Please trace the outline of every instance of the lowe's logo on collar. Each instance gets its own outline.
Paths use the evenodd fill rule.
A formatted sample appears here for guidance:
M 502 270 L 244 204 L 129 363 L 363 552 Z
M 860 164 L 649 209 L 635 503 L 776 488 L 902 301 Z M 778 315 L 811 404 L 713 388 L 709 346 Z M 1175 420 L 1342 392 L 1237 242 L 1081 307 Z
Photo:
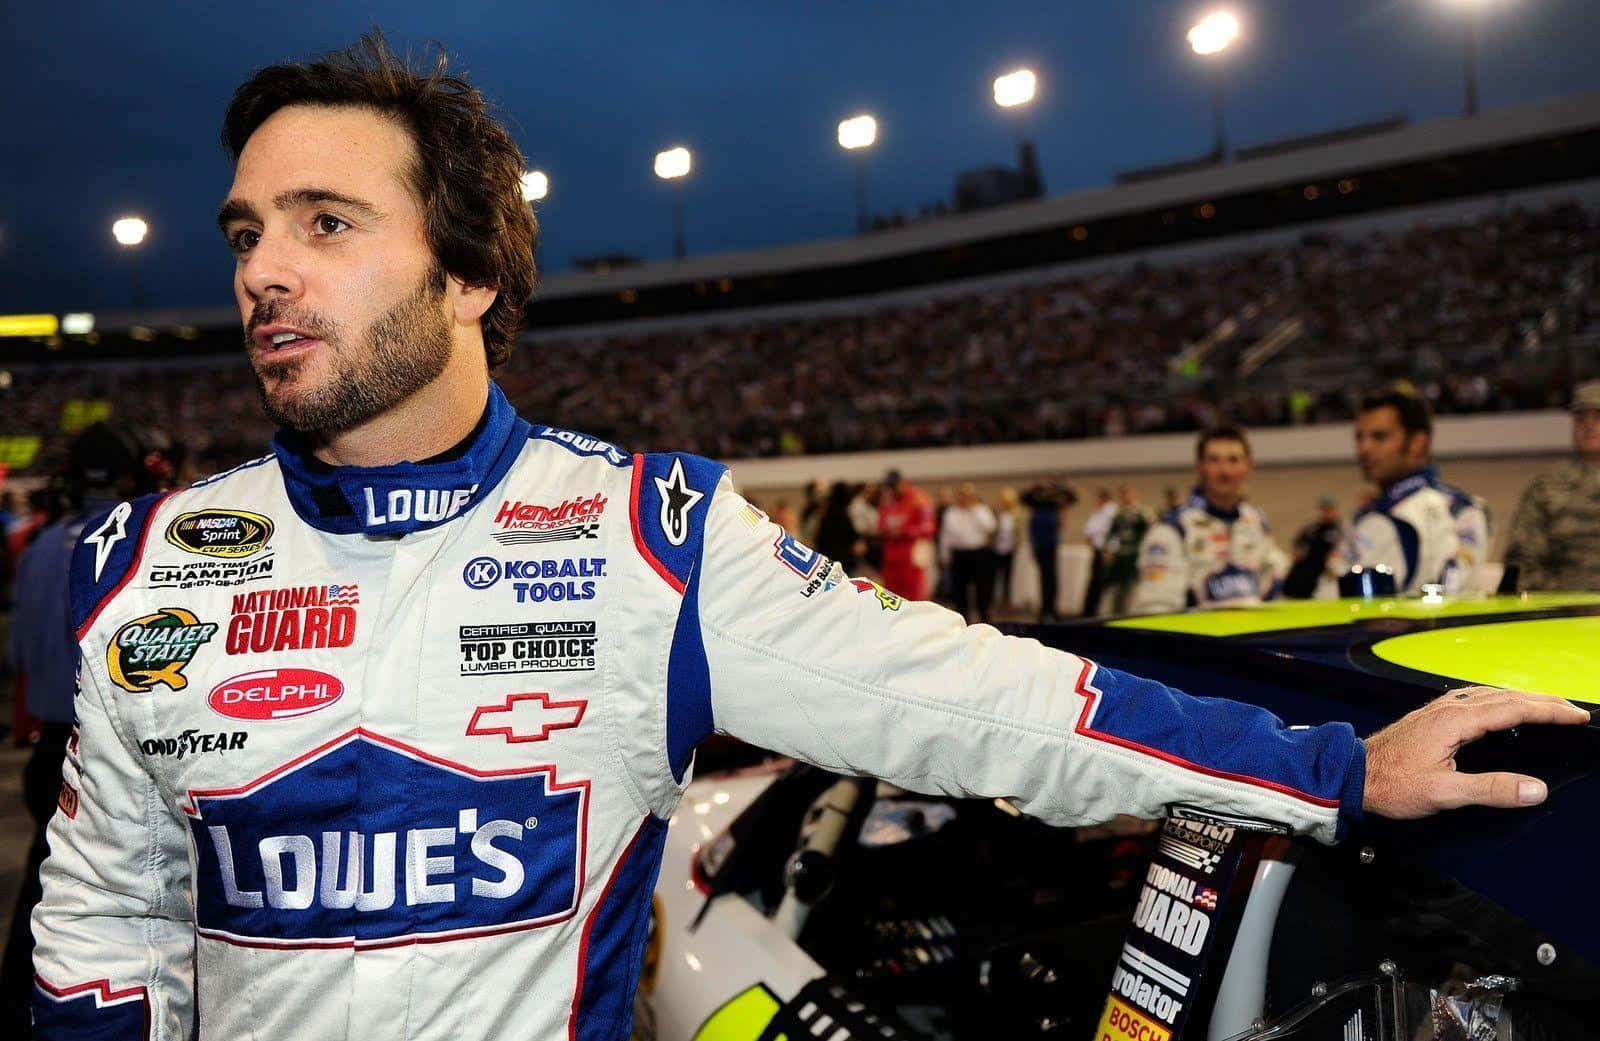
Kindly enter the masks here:
M 469 505 L 478 486 L 474 484 L 469 487 L 452 489 L 406 488 L 376 489 L 370 486 L 361 488 L 364 507 L 363 524 L 368 530 L 415 522 L 430 523 L 446 521 L 456 516 Z
M 438 942 L 542 926 L 571 918 L 581 898 L 589 782 L 557 783 L 553 765 L 481 772 L 358 728 L 238 789 L 191 791 L 186 811 L 197 855 L 195 924 L 202 935 L 244 945 L 278 947 L 384 947 L 413 942 Z
M 535 436 L 540 439 L 552 441 L 562 445 L 575 454 L 582 456 L 598 456 L 603 458 L 613 466 L 622 467 L 630 464 L 632 458 L 611 443 L 573 431 L 545 426 L 535 427 Z

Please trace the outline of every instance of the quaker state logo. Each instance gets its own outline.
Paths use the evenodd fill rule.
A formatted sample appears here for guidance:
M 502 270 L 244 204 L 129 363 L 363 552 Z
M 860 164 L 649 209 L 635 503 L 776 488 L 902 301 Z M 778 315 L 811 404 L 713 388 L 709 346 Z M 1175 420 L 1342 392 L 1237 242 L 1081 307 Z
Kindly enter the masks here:
M 109 675 L 116 685 L 132 693 L 149 693 L 160 683 L 175 691 L 184 689 L 188 682 L 182 671 L 219 629 L 218 624 L 201 622 L 192 612 L 182 608 L 162 608 L 155 613 L 137 618 L 122 625 L 108 641 L 106 656 Z

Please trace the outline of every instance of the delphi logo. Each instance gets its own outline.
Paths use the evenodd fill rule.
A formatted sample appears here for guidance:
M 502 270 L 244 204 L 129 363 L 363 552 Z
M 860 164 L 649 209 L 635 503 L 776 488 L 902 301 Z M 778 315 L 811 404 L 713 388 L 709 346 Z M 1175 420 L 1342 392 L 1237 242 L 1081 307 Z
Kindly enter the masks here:
M 571 918 L 581 897 L 589 781 L 559 784 L 552 765 L 482 772 L 358 728 L 239 788 L 190 792 L 186 807 L 196 855 L 196 929 L 207 937 L 250 946 L 370 948 L 452 940 L 543 926 Z M 418 818 L 416 791 L 428 791 L 431 813 Z
M 491 536 L 502 545 L 514 545 L 598 538 L 599 520 L 608 501 L 604 495 L 597 493 L 589 496 L 567 499 L 554 506 L 506 500 L 502 504 L 493 521 L 502 529 Z
M 220 715 L 234 719 L 260 721 L 301 716 L 323 709 L 339 700 L 345 689 L 338 678 L 321 671 L 299 668 L 275 668 L 242 674 L 224 681 L 212 689 L 208 698 L 208 706 Z
M 165 537 L 168 542 L 187 552 L 228 559 L 236 559 L 251 556 L 263 548 L 271 538 L 274 530 L 273 521 L 259 514 L 238 510 L 204 509 L 181 515 L 168 526 Z

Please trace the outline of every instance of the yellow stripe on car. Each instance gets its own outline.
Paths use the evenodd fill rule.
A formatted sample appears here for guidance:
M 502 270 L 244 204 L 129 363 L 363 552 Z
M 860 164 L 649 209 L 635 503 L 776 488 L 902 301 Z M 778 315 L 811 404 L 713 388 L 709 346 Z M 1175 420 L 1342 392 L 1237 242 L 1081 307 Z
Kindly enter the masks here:
M 1431 630 L 1390 638 L 1374 645 L 1371 652 L 1381 659 L 1400 666 L 1471 682 L 1561 696 L 1576 701 L 1600 705 L 1600 678 L 1593 673 L 1596 651 L 1600 644 L 1600 616 L 1529 620 Z
M 779 1000 L 764 984 L 756 984 L 746 989 L 713 1012 L 695 1034 L 693 1041 L 757 1041 L 782 1006 Z M 777 1041 L 785 1041 L 784 1035 L 779 1035 Z
M 1499 596 L 1426 603 L 1419 598 L 1395 598 L 1368 600 L 1276 601 L 1254 606 L 1122 619 L 1106 623 L 1114 627 L 1215 637 L 1228 637 L 1351 624 L 1386 618 L 1416 619 L 1455 618 L 1581 606 L 1600 606 L 1600 595 L 1585 593 L 1531 593 L 1514 596 Z

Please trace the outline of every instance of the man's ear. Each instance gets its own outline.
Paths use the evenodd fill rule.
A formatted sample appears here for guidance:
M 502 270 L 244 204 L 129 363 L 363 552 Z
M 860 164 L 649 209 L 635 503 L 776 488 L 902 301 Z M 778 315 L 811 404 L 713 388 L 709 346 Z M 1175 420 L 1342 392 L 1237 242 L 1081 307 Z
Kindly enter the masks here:
M 471 286 L 464 283 L 455 275 L 448 275 L 449 293 L 453 319 L 456 325 L 481 325 L 482 318 L 498 296 L 498 289 L 494 286 Z

